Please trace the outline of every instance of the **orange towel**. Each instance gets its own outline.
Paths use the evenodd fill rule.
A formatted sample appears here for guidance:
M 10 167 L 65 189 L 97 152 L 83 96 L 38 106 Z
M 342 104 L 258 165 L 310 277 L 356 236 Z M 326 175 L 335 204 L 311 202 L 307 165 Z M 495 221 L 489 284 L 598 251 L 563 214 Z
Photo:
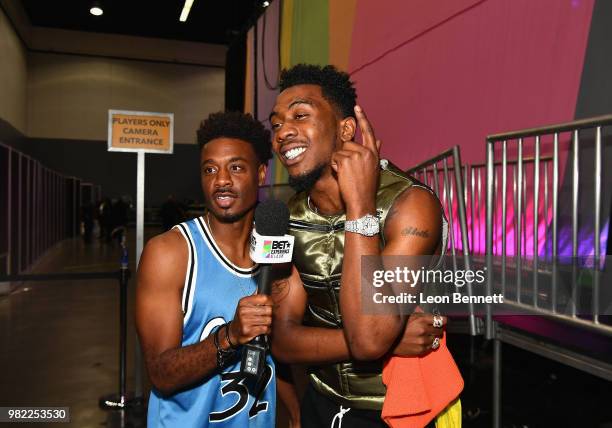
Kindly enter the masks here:
M 456 398 L 462 390 L 464 385 L 462 377 L 455 362 L 446 345 L 445 333 L 438 349 L 422 357 L 405 357 L 393 356 L 386 361 L 383 370 L 383 381 L 387 388 L 386 395 L 382 411 L 382 418 L 391 428 L 422 428 L 430 422 Z

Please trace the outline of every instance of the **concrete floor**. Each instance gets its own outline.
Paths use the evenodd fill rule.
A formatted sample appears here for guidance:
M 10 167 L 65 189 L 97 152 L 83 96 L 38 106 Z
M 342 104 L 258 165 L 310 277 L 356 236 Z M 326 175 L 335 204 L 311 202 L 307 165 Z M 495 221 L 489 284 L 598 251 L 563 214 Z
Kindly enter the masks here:
M 100 410 L 97 403 L 101 396 L 118 391 L 119 339 L 119 286 L 116 280 L 77 280 L 18 283 L 11 285 L 11 294 L 0 298 L 0 341 L 2 348 L 0 363 L 3 371 L 0 390 L 0 402 L 2 406 L 70 406 L 71 426 L 86 428 L 105 426 L 120 426 L 113 423 L 120 415 Z M 119 248 L 96 242 L 86 246 L 80 239 L 62 241 L 46 253 L 34 266 L 31 273 L 112 271 L 119 268 Z M 133 352 L 135 341 L 133 322 L 133 310 L 134 280 L 129 284 L 128 329 L 128 389 L 133 389 Z M 134 272 L 133 236 L 130 241 L 131 257 L 130 269 Z M 42 427 L 41 422 L 32 426 Z
M 0 365 L 2 374 L 0 378 L 0 406 L 66 406 L 70 408 L 71 423 L 59 425 L 83 428 L 145 427 L 145 408 L 136 408 L 126 412 L 100 410 L 98 406 L 99 397 L 119 391 L 119 285 L 117 280 L 78 280 L 74 281 L 42 281 L 11 284 L 11 294 L 0 297 Z M 45 253 L 35 264 L 29 273 L 56 273 L 114 271 L 119 269 L 120 250 L 118 245 L 106 245 L 97 240 L 86 246 L 81 239 L 71 239 L 59 243 Z M 134 391 L 134 351 L 136 342 L 133 318 L 135 275 L 135 246 L 134 229 L 129 229 L 128 234 L 130 269 L 133 274 L 128 287 L 128 325 L 127 390 Z M 288 427 L 285 408 L 279 402 L 278 427 Z M 145 228 L 145 241 L 160 232 L 159 228 Z M 142 373 L 144 396 L 148 397 L 149 384 L 144 369 Z M 54 426 L 58 424 L 35 423 L 30 425 L 37 427 Z

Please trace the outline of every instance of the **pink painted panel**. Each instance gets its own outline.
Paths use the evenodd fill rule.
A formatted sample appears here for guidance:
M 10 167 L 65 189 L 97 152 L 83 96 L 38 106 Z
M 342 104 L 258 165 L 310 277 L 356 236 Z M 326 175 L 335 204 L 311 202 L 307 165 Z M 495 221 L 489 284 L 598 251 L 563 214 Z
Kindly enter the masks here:
M 461 146 L 463 161 L 467 163 L 482 162 L 485 158 L 484 138 L 487 134 L 573 120 L 594 0 L 499 0 L 467 1 L 383 0 L 375 2 L 360 0 L 357 8 L 349 68 L 357 85 L 360 103 L 366 111 L 383 143 L 382 154 L 405 169 L 456 144 Z

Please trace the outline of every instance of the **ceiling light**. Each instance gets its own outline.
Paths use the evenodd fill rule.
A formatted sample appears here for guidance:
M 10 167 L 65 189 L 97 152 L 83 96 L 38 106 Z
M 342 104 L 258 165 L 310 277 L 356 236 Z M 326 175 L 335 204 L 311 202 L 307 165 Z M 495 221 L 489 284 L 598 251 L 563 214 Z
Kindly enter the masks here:
M 179 21 L 184 22 L 186 22 L 187 19 L 194 1 L 195 0 L 185 0 L 185 3 L 182 10 L 181 14 L 179 18 Z
M 268 7 L 270 4 L 270 2 L 266 0 L 267 1 L 264 1 L 262 5 L 263 5 L 264 8 Z
M 94 15 L 95 16 L 101 16 L 103 13 L 103 11 L 101 7 L 97 6 L 94 6 L 90 8 L 90 14 Z

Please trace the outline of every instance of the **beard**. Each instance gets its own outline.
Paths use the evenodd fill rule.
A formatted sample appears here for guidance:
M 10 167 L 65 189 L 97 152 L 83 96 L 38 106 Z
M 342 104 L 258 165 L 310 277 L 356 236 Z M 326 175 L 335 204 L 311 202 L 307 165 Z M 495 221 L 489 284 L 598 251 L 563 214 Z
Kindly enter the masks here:
M 221 223 L 234 223 L 241 219 L 245 216 L 248 211 L 247 209 L 247 211 L 239 213 L 227 214 L 229 213 L 222 213 L 221 215 L 215 216 L 217 220 Z
M 326 163 L 322 163 L 310 170 L 309 172 L 305 172 L 296 176 L 289 176 L 288 185 L 289 183 L 290 187 L 298 193 L 304 191 L 309 191 L 315 184 L 321 176 L 326 166 Z

